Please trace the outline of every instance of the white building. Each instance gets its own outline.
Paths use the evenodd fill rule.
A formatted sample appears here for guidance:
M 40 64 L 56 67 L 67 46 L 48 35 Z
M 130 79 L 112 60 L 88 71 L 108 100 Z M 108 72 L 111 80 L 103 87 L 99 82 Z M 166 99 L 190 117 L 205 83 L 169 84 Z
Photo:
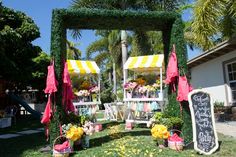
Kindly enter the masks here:
M 217 101 L 220 102 L 224 102 L 224 106 L 236 105 L 236 38 L 223 42 L 211 49 L 192 59 L 188 61 L 188 66 L 190 70 L 191 76 L 191 83 L 194 89 L 201 88 L 207 91 L 213 97 L 213 102 Z

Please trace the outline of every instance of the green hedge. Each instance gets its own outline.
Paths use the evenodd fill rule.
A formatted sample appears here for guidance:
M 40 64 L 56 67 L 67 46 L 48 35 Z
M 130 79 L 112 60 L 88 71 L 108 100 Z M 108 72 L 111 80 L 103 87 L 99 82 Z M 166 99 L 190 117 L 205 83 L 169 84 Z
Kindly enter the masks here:
M 55 113 L 51 123 L 50 131 L 51 143 L 59 134 L 59 126 L 65 118 L 65 114 L 62 107 L 62 78 L 63 64 L 62 64 L 65 59 L 66 47 L 66 29 L 107 29 L 130 30 L 145 30 L 162 31 L 163 35 L 165 62 L 167 66 L 167 62 L 169 54 L 169 49 L 174 42 L 176 46 L 179 67 L 182 67 L 187 74 L 186 57 L 186 47 L 183 35 L 183 27 L 182 20 L 180 15 L 174 12 L 157 12 L 129 11 L 113 10 L 91 9 L 87 9 L 83 8 L 75 10 L 63 9 L 57 9 L 53 10 L 52 20 L 51 41 L 51 53 L 55 60 L 56 77 L 59 82 L 58 92 L 56 93 L 55 100 L 56 103 L 54 104 L 57 110 Z M 171 104 L 175 109 L 172 113 L 170 109 L 170 114 L 180 113 L 179 105 L 176 101 L 176 95 L 169 93 Z M 191 128 L 191 120 L 189 114 L 185 115 L 185 110 L 183 111 L 184 123 L 188 125 L 183 128 Z M 185 136 L 189 136 L 191 139 L 192 133 L 188 132 Z

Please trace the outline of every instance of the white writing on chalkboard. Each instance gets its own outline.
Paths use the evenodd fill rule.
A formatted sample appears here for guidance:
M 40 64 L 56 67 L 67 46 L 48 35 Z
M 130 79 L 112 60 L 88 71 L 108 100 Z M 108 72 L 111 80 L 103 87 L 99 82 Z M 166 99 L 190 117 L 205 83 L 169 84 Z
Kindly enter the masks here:
M 211 100 L 209 100 L 209 97 L 205 97 L 204 99 L 204 95 L 198 96 L 200 95 L 194 95 L 193 97 L 194 101 L 198 102 L 199 107 L 200 106 L 204 106 L 208 104 L 207 103 Z

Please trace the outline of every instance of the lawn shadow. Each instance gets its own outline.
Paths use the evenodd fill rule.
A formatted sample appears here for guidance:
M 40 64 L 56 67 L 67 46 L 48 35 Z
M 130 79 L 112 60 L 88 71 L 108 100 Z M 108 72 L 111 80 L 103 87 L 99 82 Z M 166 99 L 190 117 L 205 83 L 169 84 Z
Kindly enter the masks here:
M 194 148 L 194 144 L 195 143 L 191 142 L 189 143 L 184 146 L 184 150 L 193 150 Z
M 105 143 L 118 139 L 119 139 L 126 136 L 150 136 L 150 130 L 142 130 L 138 131 L 139 130 L 135 131 L 126 131 L 112 134 L 104 136 L 98 137 L 99 138 L 94 138 L 90 140 L 90 144 L 91 148 L 94 147 L 98 147 Z
M 40 132 L 42 133 L 37 133 L 29 135 L 25 135 L 17 137 L 6 139 L 1 139 L 0 142 L 0 152 L 1 156 L 8 157 L 15 157 L 22 156 L 26 154 L 31 151 L 35 151 L 35 152 L 40 148 L 46 145 L 47 144 L 44 133 Z M 44 154 L 47 156 L 52 156 L 49 154 Z
M 218 141 L 219 145 L 218 150 L 217 148 L 216 152 L 219 152 L 221 148 L 222 142 L 223 141 Z
M 0 135 L 3 134 L 14 133 L 20 131 L 32 129 L 38 128 L 42 128 L 43 126 L 40 122 L 40 120 L 35 118 L 31 115 L 21 115 L 17 117 L 15 125 L 13 122 L 12 125 L 10 127 L 4 128 L 0 128 Z
M 103 122 L 102 125 L 103 131 L 106 127 L 107 128 L 117 125 L 123 124 L 125 122 L 119 121 L 105 121 L 107 122 Z

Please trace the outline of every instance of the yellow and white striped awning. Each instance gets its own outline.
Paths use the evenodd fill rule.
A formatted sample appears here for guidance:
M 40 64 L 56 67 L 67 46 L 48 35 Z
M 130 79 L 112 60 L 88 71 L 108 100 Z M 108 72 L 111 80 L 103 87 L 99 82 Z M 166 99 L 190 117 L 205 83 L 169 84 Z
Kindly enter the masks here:
M 86 74 L 99 74 L 100 72 L 100 70 L 95 61 L 90 61 L 74 60 L 67 60 L 68 67 L 68 71 L 71 73 Z
M 124 66 L 124 69 L 127 69 L 135 71 L 144 72 L 156 71 L 157 70 L 161 67 L 163 66 L 164 56 L 163 54 L 159 54 L 159 55 L 140 56 L 136 57 L 129 57 Z

